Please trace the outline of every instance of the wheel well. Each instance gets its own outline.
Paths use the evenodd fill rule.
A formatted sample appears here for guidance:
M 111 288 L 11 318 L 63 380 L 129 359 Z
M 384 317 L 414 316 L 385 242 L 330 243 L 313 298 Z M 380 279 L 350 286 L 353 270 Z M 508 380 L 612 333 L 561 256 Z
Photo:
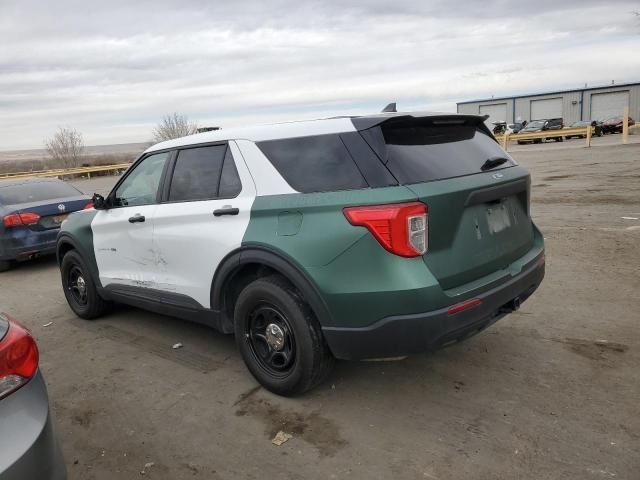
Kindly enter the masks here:
M 62 242 L 58 248 L 57 255 L 58 262 L 61 263 L 64 257 L 69 251 L 74 250 L 74 248 L 72 244 L 67 242 Z
M 280 272 L 272 267 L 257 262 L 244 264 L 230 275 L 223 287 L 222 308 L 230 325 L 233 325 L 233 318 L 235 306 L 238 297 L 244 288 L 250 283 L 258 279 L 276 274 L 282 276 L 300 296 L 301 292 Z

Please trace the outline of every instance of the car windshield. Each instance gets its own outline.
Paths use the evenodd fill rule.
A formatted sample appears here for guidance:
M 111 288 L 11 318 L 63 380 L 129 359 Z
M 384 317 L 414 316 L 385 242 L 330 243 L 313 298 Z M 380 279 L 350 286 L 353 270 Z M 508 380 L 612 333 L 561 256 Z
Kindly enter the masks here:
M 529 123 L 526 128 L 540 128 L 544 126 L 544 121 L 533 121 Z
M 605 122 L 610 123 L 614 123 L 622 120 L 622 117 L 610 117 L 606 119 L 605 118 Z
M 68 197 L 73 197 L 81 195 L 79 191 L 70 185 L 62 182 L 31 182 L 33 183 L 16 184 L 4 186 L 0 186 L 0 204 L 9 205 L 37 202 Z

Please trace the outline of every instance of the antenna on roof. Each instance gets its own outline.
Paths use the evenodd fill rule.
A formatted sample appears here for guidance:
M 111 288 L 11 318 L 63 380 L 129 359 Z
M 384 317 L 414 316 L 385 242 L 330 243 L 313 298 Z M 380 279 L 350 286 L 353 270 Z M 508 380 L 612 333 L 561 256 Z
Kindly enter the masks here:
M 397 109 L 396 102 L 392 102 L 394 103 L 389 103 L 382 111 L 382 113 L 397 112 Z

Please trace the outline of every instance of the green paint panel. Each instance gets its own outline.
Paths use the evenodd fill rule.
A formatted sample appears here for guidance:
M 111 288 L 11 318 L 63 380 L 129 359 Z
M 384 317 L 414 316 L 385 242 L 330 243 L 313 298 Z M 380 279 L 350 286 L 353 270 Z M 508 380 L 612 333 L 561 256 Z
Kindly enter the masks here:
M 333 317 L 323 322 L 325 326 L 364 327 L 390 316 L 421 313 L 437 310 L 468 299 L 499 285 L 521 272 L 524 267 L 530 265 L 543 250 L 543 237 L 535 228 L 533 246 L 527 253 L 510 264 L 507 269 L 500 269 L 453 290 L 444 290 L 436 278 L 426 267 L 421 258 L 402 258 L 389 253 L 381 247 L 371 235 L 365 236 L 328 265 L 321 267 L 307 268 L 307 272 L 316 284 Z
M 84 210 L 71 214 L 63 223 L 58 238 L 62 236 L 67 236 L 71 238 L 79 250 L 82 257 L 87 263 L 89 267 L 95 275 L 95 278 L 98 278 L 98 269 L 96 261 L 93 240 L 93 234 L 91 228 L 91 223 L 97 212 L 96 210 Z
M 337 192 L 257 197 L 252 208 L 251 219 L 243 240 L 243 245 L 264 245 L 290 259 L 304 270 L 321 294 L 331 313 L 331 318 L 319 319 L 324 326 L 363 327 L 389 316 L 420 313 L 436 310 L 464 300 L 503 283 L 533 261 L 543 250 L 543 238 L 528 217 L 528 190 L 508 198 L 505 209 L 509 214 L 509 228 L 505 227 L 504 212 L 499 218 L 503 223 L 487 220 L 487 204 L 464 206 L 471 192 L 528 178 L 528 172 L 519 167 L 498 170 L 502 177 L 493 177 L 498 171 L 416 185 Z M 403 258 L 387 252 L 365 228 L 350 226 L 342 211 L 345 206 L 414 201 L 419 198 L 429 205 L 429 250 L 423 258 Z
M 256 197 L 252 207 L 251 218 L 243 239 L 243 245 L 257 244 L 266 245 L 283 253 L 305 267 L 326 265 L 368 232 L 365 228 L 352 226 L 346 219 L 342 211 L 345 206 L 409 201 L 416 200 L 416 194 L 405 187 L 389 187 L 385 188 L 322 193 L 294 194 Z M 298 214 L 295 223 L 301 222 L 296 234 L 291 234 L 291 211 Z M 282 227 L 281 214 L 285 214 L 285 234 L 280 233 Z
M 531 249 L 533 242 L 533 229 L 528 207 L 528 187 L 519 193 L 500 199 L 496 203 L 488 204 L 465 205 L 471 193 L 524 180 L 528 183 L 529 175 L 525 169 L 517 166 L 474 175 L 409 186 L 429 208 L 429 250 L 423 258 L 444 289 L 454 288 L 506 267 Z M 501 175 L 497 180 L 495 174 Z

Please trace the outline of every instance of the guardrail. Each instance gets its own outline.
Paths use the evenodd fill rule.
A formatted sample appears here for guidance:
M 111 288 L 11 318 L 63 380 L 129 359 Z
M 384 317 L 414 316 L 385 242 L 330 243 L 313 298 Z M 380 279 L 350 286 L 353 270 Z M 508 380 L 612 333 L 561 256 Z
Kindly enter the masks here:
M 87 175 L 90 179 L 92 173 L 126 170 L 131 164 L 129 163 L 121 163 L 121 164 L 80 167 L 62 169 L 40 170 L 42 171 L 21 172 L 0 174 L 0 180 L 5 179 L 22 179 L 44 177 L 57 177 L 59 178 L 67 176 Z
M 587 146 L 590 146 L 591 142 L 591 138 L 594 132 L 594 127 L 581 127 L 579 128 L 565 128 L 557 130 L 547 130 L 538 132 L 524 133 L 520 132 L 511 134 L 495 135 L 496 140 L 501 144 L 506 151 L 508 148 L 508 143 L 511 141 L 529 141 L 542 140 L 552 138 L 563 138 L 567 136 L 580 136 L 585 135 Z
M 565 128 L 557 130 L 549 130 L 531 133 L 515 133 L 498 135 L 494 135 L 496 139 L 506 151 L 508 147 L 509 142 L 514 141 L 522 142 L 523 141 L 532 141 L 571 136 L 585 136 L 587 148 L 591 146 L 591 139 L 595 132 L 595 127 L 591 127 L 571 128 Z M 625 107 L 623 114 L 622 143 L 627 145 L 629 132 L 635 129 L 640 129 L 640 122 L 633 125 L 629 125 L 629 116 L 628 107 Z

